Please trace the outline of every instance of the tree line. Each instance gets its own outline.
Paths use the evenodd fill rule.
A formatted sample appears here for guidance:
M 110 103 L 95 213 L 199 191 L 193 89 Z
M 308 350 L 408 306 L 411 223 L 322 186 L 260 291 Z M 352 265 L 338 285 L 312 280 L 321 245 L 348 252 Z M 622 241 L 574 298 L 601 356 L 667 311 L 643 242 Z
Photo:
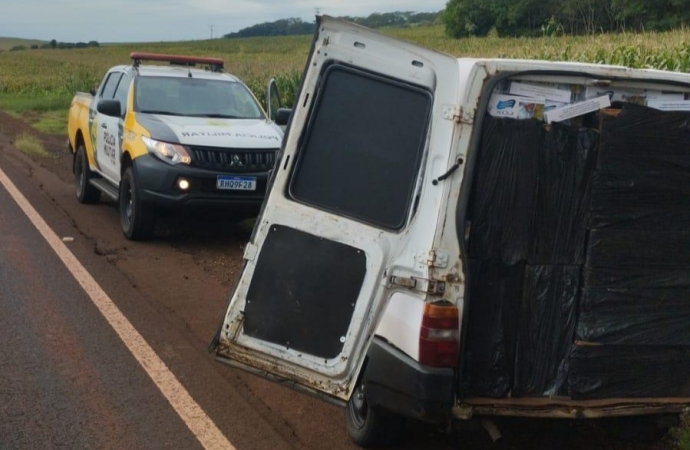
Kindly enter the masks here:
M 500 36 L 528 36 L 564 34 L 591 34 L 603 32 L 638 31 L 662 31 L 680 27 L 690 24 L 690 0 L 449 0 L 442 14 L 442 20 L 447 34 L 453 37 L 483 36 L 494 30 Z
M 81 42 L 74 43 L 70 42 L 59 42 L 53 39 L 49 42 L 44 43 L 40 45 L 37 44 L 33 44 L 29 46 L 23 45 L 16 45 L 10 48 L 10 51 L 17 51 L 31 49 L 33 50 L 38 49 L 68 49 L 81 48 L 100 47 L 100 45 L 97 41 Z
M 371 28 L 394 27 L 403 27 L 425 25 L 440 23 L 440 12 L 426 13 L 402 12 L 393 12 L 389 13 L 374 13 L 366 17 L 360 17 L 344 16 L 339 18 Z M 225 34 L 223 38 L 240 38 L 264 36 L 309 35 L 314 33 L 315 22 L 306 22 L 298 18 L 288 18 L 279 20 L 272 22 L 266 22 L 258 24 L 245 28 L 233 33 Z

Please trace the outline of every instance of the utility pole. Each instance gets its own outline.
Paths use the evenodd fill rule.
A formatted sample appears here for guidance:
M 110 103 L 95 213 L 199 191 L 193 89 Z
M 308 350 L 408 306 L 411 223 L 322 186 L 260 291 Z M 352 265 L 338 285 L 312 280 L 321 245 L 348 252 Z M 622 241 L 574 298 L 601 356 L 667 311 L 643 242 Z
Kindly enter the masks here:
M 215 25 L 208 25 L 208 26 L 210 29 L 210 39 L 213 39 L 213 31 L 215 27 Z
M 321 8 L 319 7 L 314 7 L 314 11 L 317 16 L 321 14 Z

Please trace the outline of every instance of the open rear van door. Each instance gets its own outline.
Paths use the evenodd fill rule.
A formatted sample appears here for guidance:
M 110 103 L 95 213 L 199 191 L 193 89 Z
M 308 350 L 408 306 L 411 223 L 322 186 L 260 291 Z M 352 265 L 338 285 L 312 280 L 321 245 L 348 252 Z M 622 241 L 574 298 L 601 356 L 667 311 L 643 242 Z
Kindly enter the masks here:
M 414 269 L 427 270 L 416 255 L 431 248 L 444 192 L 443 183 L 431 183 L 452 165 L 449 155 L 457 118 L 458 62 L 455 58 L 381 35 L 361 27 L 328 17 L 320 17 L 299 93 L 292 114 L 290 127 L 266 202 L 244 253 L 244 267 L 214 343 L 219 360 L 307 391 L 346 401 L 355 385 L 378 320 L 394 280 L 404 286 L 417 289 L 421 299 L 428 291 L 426 283 L 409 278 Z

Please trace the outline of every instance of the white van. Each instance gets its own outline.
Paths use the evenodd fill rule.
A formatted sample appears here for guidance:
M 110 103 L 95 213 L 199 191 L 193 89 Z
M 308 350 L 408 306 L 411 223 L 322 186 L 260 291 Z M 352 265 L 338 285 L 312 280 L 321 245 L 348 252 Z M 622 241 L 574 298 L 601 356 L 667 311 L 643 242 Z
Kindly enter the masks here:
M 220 361 L 346 406 L 346 424 L 354 441 L 365 446 L 388 443 L 402 416 L 440 424 L 489 416 L 580 418 L 682 413 L 690 406 L 690 145 L 690 74 L 577 63 L 511 60 L 458 59 L 328 17 L 320 18 L 296 103 L 264 206 L 244 255 L 245 264 L 213 345 Z

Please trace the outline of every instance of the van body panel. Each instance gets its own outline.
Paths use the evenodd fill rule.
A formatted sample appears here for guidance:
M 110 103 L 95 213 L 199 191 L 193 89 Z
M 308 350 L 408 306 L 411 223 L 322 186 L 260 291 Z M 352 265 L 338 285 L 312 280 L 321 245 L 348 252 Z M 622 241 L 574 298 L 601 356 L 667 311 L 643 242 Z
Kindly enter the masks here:
M 416 297 L 400 292 L 395 292 L 387 302 L 386 306 L 376 330 L 375 335 L 384 339 L 389 343 L 415 360 L 419 361 L 419 336 L 423 315 L 424 301 Z
M 273 184 L 245 256 L 245 268 L 230 301 L 220 333 L 217 352 L 220 359 L 330 400 L 346 401 L 361 378 L 375 407 L 428 421 L 440 421 L 452 416 L 469 420 L 473 415 L 501 415 L 534 417 L 581 418 L 687 412 L 690 398 L 609 398 L 578 401 L 556 395 L 518 398 L 491 398 L 464 394 L 461 375 L 466 368 L 463 348 L 457 369 L 433 369 L 419 364 L 419 334 L 425 302 L 445 301 L 458 307 L 460 346 L 465 347 L 468 329 L 470 275 L 468 244 L 469 229 L 468 211 L 490 97 L 503 80 L 570 85 L 607 91 L 643 89 L 690 94 L 690 74 L 570 62 L 453 58 L 387 37 L 354 25 L 323 16 L 319 21 L 315 44 L 307 64 L 300 97 L 283 144 L 282 155 Z M 325 181 L 346 180 L 333 170 L 324 178 L 314 167 L 328 167 L 328 158 L 308 162 L 310 153 L 329 147 L 324 129 L 333 130 L 332 140 L 349 141 L 338 129 L 339 123 L 352 123 L 352 129 L 377 140 L 353 120 L 351 108 L 340 116 L 336 108 L 329 109 L 326 103 L 335 99 L 346 105 L 344 97 L 329 97 L 329 83 L 340 80 L 346 88 L 353 79 L 364 79 L 385 91 L 391 87 L 399 94 L 412 93 L 415 110 L 428 106 L 421 150 L 407 165 L 417 167 L 395 190 L 407 192 L 395 214 L 371 217 L 381 205 L 363 207 L 345 200 L 335 202 L 340 184 Z M 356 165 L 343 150 L 330 156 L 343 157 L 340 169 L 344 174 Z M 353 138 L 351 146 L 348 152 L 364 144 Z M 394 129 L 380 129 L 382 136 L 395 134 Z M 397 123 L 399 115 L 389 111 L 390 122 Z M 319 182 L 323 191 L 310 191 Z M 324 292 L 330 298 L 322 300 L 317 293 Z M 266 326 L 272 319 L 282 323 Z M 261 330 L 251 324 L 264 323 Z M 307 172 L 311 178 L 298 179 Z
M 430 285 L 434 285 L 430 272 L 435 237 L 427 231 L 438 228 L 439 210 L 447 200 L 448 184 L 426 182 L 448 171 L 453 162 L 446 149 L 455 137 L 456 125 L 453 114 L 458 94 L 457 59 L 379 35 L 361 27 L 324 17 L 319 20 L 318 30 L 301 89 L 301 95 L 293 114 L 273 183 L 248 249 L 244 270 L 233 294 L 218 339 L 217 355 L 334 397 L 348 400 L 388 297 L 401 290 L 422 302 L 427 298 Z M 333 322 L 325 319 L 328 314 L 339 317 Z

